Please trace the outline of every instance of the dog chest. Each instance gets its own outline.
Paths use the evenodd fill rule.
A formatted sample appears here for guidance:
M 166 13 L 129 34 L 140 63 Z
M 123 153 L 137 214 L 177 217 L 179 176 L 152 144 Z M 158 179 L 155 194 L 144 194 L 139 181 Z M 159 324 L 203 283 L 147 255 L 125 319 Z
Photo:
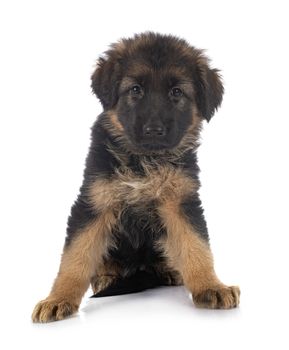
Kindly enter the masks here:
M 198 183 L 178 168 L 165 167 L 165 166 L 153 169 L 146 166 L 144 174 L 140 175 L 135 173 L 128 169 L 122 172 L 118 172 L 110 179 L 96 179 L 89 189 L 89 198 L 93 205 L 98 209 L 113 207 L 120 210 L 127 205 L 135 205 L 138 203 L 158 202 L 171 201 L 181 202 L 187 195 L 197 191 L 198 187 Z

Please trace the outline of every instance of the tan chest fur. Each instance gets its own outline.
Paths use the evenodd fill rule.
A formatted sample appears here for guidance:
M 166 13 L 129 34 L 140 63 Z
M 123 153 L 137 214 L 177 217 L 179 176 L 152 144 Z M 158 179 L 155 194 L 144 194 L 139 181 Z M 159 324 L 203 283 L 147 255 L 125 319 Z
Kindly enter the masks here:
M 96 179 L 89 189 L 89 195 L 91 203 L 97 210 L 112 207 L 116 208 L 128 205 L 140 205 L 155 201 L 162 203 L 168 201 L 172 201 L 179 203 L 184 197 L 197 191 L 198 189 L 198 182 L 192 179 L 187 175 L 182 170 L 167 166 L 160 166 L 156 168 L 145 166 L 145 175 L 141 176 L 137 175 L 127 168 L 118 171 L 112 179 Z

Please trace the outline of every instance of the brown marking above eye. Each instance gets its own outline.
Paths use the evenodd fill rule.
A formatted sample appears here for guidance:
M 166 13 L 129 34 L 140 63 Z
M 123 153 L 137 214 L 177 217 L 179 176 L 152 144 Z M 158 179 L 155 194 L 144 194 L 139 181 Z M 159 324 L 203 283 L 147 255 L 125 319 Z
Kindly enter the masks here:
M 180 80 L 174 85 L 172 85 L 170 84 L 168 91 L 170 95 L 174 98 L 180 98 L 184 96 L 192 100 L 194 97 L 194 91 L 193 84 L 189 81 Z
M 130 77 L 124 77 L 121 82 L 119 90 L 120 90 L 120 93 L 124 93 L 128 91 L 133 87 L 136 85 L 138 85 L 135 79 Z
M 180 97 L 183 95 L 190 99 L 193 99 L 194 93 L 193 83 L 181 74 L 175 75 L 160 74 L 156 71 L 153 76 L 158 77 L 159 81 L 165 81 L 167 91 L 174 97 Z M 126 94 L 130 92 L 132 96 L 140 96 L 143 91 L 142 83 L 150 78 L 143 76 L 126 76 L 122 79 L 119 90 L 120 94 Z M 177 96 L 171 93 L 174 88 L 182 90 L 181 96 Z M 151 86 L 149 84 L 148 88 Z
M 120 86 L 119 90 L 120 94 L 125 94 L 129 93 L 133 96 L 137 96 L 135 97 L 142 95 L 144 91 L 143 86 L 141 83 L 141 78 L 130 77 L 126 76 L 128 77 L 124 77 L 120 85 Z
M 177 87 L 181 89 L 184 95 L 189 98 L 193 98 L 194 96 L 194 87 L 192 82 L 188 81 L 180 81 L 177 86 Z
M 169 71 L 165 73 L 167 73 L 167 78 L 166 78 L 170 95 L 176 97 L 180 97 L 184 95 L 189 98 L 193 98 L 194 96 L 194 89 L 192 80 L 190 80 L 188 75 L 185 75 L 183 71 L 170 69 L 172 70 Z M 180 89 L 182 93 L 174 92 L 173 92 L 173 89 Z

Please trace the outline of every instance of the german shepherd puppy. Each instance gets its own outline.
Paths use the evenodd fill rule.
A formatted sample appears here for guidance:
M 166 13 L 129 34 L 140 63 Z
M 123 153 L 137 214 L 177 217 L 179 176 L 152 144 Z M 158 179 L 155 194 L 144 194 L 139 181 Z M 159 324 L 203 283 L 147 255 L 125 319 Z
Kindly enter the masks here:
M 215 273 L 206 224 L 198 192 L 200 185 L 198 177 L 199 171 L 196 154 L 202 122 L 210 120 L 222 100 L 223 88 L 218 70 L 211 69 L 202 51 L 191 46 L 185 41 L 176 37 L 148 32 L 120 41 L 112 46 L 98 62 L 92 77 L 92 89 L 101 102 L 104 110 L 92 127 L 92 138 L 80 193 L 72 208 L 68 221 L 67 234 L 59 271 L 49 296 L 36 305 L 32 316 L 33 322 L 44 322 L 60 320 L 76 312 L 87 289 L 91 285 L 96 297 L 134 292 L 161 285 L 184 285 L 191 292 L 195 306 L 214 309 L 226 309 L 238 307 L 240 292 L 238 287 L 228 287 L 219 280 Z

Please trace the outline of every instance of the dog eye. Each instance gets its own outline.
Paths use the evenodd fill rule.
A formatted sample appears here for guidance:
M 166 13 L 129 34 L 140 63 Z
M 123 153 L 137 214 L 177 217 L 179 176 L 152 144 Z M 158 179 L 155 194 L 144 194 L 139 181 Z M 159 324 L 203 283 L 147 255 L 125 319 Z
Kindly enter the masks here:
M 142 91 L 141 86 L 139 85 L 134 85 L 130 90 L 131 93 L 136 95 L 141 93 Z
M 171 95 L 175 97 L 181 97 L 183 95 L 183 91 L 179 88 L 177 87 L 175 87 L 171 89 Z

